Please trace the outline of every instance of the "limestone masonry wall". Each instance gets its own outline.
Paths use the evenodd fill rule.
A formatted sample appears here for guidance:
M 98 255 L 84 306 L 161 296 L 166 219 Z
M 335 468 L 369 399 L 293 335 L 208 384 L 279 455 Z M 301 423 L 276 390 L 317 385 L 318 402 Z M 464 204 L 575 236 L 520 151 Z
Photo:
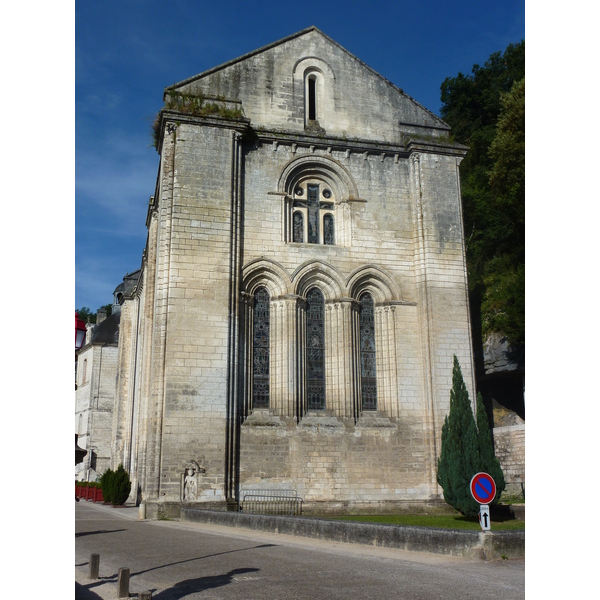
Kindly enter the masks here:
M 525 424 L 500 427 L 495 427 L 493 430 L 494 443 L 496 456 L 500 462 L 507 484 L 519 483 L 525 483 Z
M 115 406 L 113 462 L 122 456 L 145 501 L 182 502 L 185 471 L 194 471 L 193 502 L 236 501 L 246 488 L 293 489 L 308 503 L 380 504 L 439 499 L 435 473 L 441 427 L 449 406 L 453 354 L 458 356 L 470 394 L 474 390 L 458 168 L 465 150 L 441 140 L 448 126 L 313 27 L 279 43 L 172 87 L 175 91 L 197 93 L 241 106 L 244 118 L 164 109 L 159 120 L 160 167 L 147 221 L 149 235 L 136 297 L 124 301 L 120 336 L 118 398 Z M 307 296 L 316 287 L 322 296 L 322 333 L 308 336 Z M 255 295 L 260 288 L 268 293 L 269 322 L 260 338 L 254 328 Z M 267 409 L 253 398 L 256 365 L 266 367 Z M 310 388 L 307 374 L 321 340 L 324 347 L 318 386 Z M 308 116 L 306 89 L 309 80 L 316 85 L 316 119 Z M 320 239 L 299 236 L 299 226 L 309 231 L 309 217 Z M 307 202 L 309 188 L 322 199 L 314 211 Z M 361 314 L 371 320 L 369 338 L 362 337 Z M 360 313 L 366 293 L 373 308 Z M 264 363 L 253 352 L 262 343 Z M 373 392 L 376 403 L 362 403 Z M 332 238 L 323 234 L 327 222 Z

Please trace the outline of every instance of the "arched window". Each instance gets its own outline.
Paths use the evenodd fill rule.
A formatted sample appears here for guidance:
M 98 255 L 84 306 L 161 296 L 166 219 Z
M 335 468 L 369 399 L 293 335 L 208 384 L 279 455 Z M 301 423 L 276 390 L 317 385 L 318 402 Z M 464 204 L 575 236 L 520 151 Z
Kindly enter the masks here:
M 84 359 L 83 364 L 82 375 L 82 379 L 81 383 L 82 385 L 86 383 L 87 369 L 87 359 Z
M 268 292 L 264 287 L 259 287 L 254 295 L 253 326 L 253 408 L 269 408 L 269 364 L 270 360 L 269 349 L 269 342 L 270 300 Z
M 306 242 L 312 244 L 335 245 L 334 228 L 334 220 L 335 200 L 333 192 L 327 183 L 311 177 L 304 180 L 296 185 L 293 194 L 292 211 L 292 241 L 298 243 Z
M 325 410 L 325 357 L 324 298 L 321 292 L 316 288 L 312 288 L 307 294 L 306 311 L 306 354 L 307 376 L 307 410 Z
M 371 295 L 365 292 L 360 299 L 360 361 L 362 408 L 364 410 L 377 410 L 376 368 L 376 355 L 374 321 L 374 303 Z
M 309 75 L 307 82 L 307 112 L 309 121 L 317 121 L 317 79 L 315 75 Z

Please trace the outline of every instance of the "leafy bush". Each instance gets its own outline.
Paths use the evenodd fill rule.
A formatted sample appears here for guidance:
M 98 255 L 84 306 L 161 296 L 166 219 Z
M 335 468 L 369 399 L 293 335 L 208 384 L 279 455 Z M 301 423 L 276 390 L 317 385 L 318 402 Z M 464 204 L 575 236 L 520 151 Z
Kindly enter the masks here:
M 437 482 L 442 487 L 445 501 L 465 516 L 476 516 L 479 511 L 479 505 L 473 498 L 470 491 L 470 481 L 477 472 L 485 472 L 492 476 L 497 486 L 497 493 L 491 505 L 496 504 L 505 486 L 505 481 L 499 462 L 493 453 L 493 446 L 487 418 L 481 397 L 478 395 L 477 425 L 474 419 L 468 392 L 464 383 L 458 359 L 454 356 L 452 387 L 450 398 L 450 410 L 445 419 L 442 429 L 442 446 L 438 463 Z
M 94 488 L 100 488 L 101 486 L 100 482 L 79 481 L 75 483 L 77 487 Z
M 109 467 L 101 477 L 100 482 L 104 501 L 107 503 L 113 503 L 113 481 L 115 474 Z
M 131 490 L 131 484 L 128 473 L 124 470 L 122 463 L 112 477 L 112 503 L 116 505 L 121 505 L 125 503 Z

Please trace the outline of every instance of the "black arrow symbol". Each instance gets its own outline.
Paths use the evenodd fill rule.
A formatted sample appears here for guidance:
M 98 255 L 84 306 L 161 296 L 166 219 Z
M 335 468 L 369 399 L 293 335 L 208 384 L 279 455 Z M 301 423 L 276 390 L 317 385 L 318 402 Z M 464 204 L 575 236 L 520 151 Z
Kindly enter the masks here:
M 483 517 L 484 521 L 484 527 L 487 528 L 488 526 L 488 514 L 487 512 L 483 512 L 481 516 Z

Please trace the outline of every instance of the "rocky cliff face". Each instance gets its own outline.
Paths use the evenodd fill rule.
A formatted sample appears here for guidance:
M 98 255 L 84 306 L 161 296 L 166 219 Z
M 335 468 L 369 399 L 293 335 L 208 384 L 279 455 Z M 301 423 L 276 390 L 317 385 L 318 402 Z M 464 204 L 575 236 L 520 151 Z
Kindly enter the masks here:
M 495 332 L 487 338 L 483 346 L 484 377 L 478 383 L 484 394 L 491 403 L 494 427 L 503 427 L 524 424 L 524 382 L 525 370 L 523 349 L 511 347 L 506 338 Z
M 524 353 L 522 349 L 516 349 L 510 346 L 506 338 L 500 334 L 496 333 L 492 333 L 486 340 L 484 344 L 484 367 L 486 375 L 510 371 L 524 370 Z

